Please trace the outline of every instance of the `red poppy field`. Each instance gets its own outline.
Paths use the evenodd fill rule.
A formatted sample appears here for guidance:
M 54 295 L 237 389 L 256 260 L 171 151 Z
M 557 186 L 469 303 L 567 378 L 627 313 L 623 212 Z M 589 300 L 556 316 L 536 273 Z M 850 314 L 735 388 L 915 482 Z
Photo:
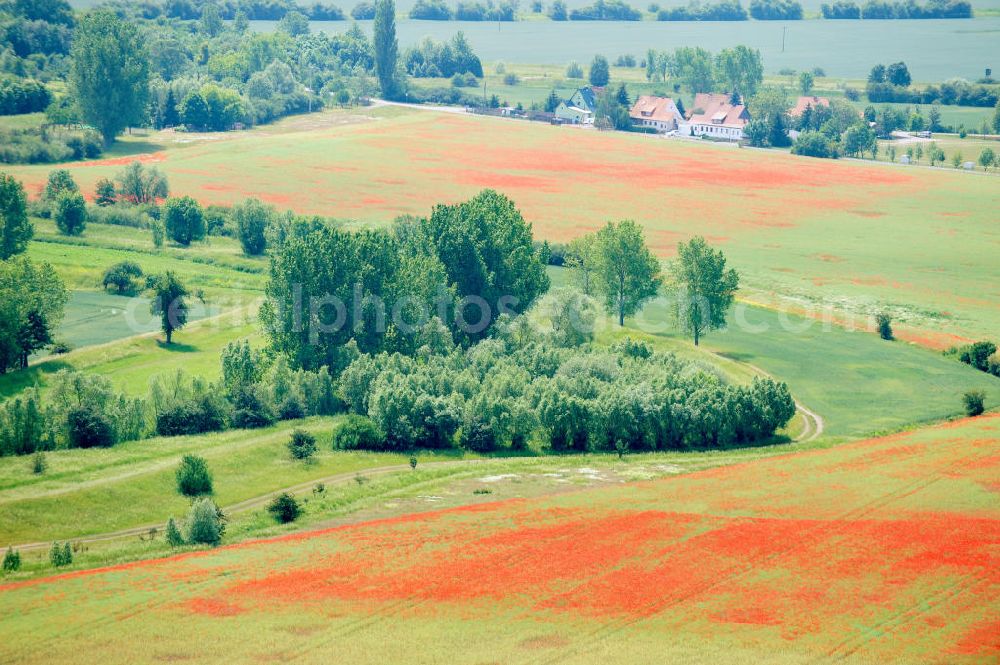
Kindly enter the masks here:
M 648 662 L 896 662 L 993 663 L 1000 655 L 1000 416 L 994 415 L 831 448 L 782 456 L 661 480 L 394 518 L 0 587 L 0 642 L 8 659 L 71 662 L 78 653 L 100 653 L 105 662 L 150 662 L 198 660 L 383 663 L 400 661 L 445 663 Z
M 1000 244 L 994 212 L 1000 205 L 1000 179 L 980 173 L 866 163 L 853 160 L 820 160 L 730 146 L 570 128 L 460 114 L 385 108 L 362 112 L 330 112 L 327 127 L 288 123 L 204 141 L 166 132 L 130 148 L 145 151 L 134 155 L 66 165 L 86 193 L 101 177 L 113 177 L 127 161 L 137 158 L 166 172 L 173 195 L 191 195 L 205 203 L 230 204 L 251 196 L 300 212 L 381 225 L 402 214 L 426 215 L 435 204 L 460 201 L 487 187 L 501 190 L 518 204 L 540 238 L 563 242 L 600 226 L 610 219 L 633 218 L 645 227 L 647 243 L 662 257 L 671 257 L 678 242 L 698 233 L 723 248 L 743 277 L 744 295 L 808 313 L 827 303 L 853 316 L 876 305 L 892 307 L 904 338 L 938 347 L 972 336 L 978 338 L 1000 328 L 1000 264 L 995 260 Z M 32 192 L 40 192 L 51 166 L 10 167 Z

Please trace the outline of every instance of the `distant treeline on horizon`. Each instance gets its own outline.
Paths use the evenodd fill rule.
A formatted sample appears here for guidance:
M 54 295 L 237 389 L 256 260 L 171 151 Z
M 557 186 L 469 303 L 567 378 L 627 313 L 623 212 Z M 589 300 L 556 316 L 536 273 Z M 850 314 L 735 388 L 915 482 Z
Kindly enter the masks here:
M 924 4 L 911 0 L 870 0 L 860 3 L 853 0 L 838 0 L 820 5 L 822 18 L 839 20 L 934 19 L 958 19 L 974 17 L 971 3 L 966 0 L 929 0 Z M 738 0 L 720 0 L 707 3 L 693 1 L 684 6 L 661 8 L 655 1 L 647 9 L 658 21 L 725 21 L 764 20 L 800 20 L 804 18 L 803 6 L 796 0 L 751 0 L 748 11 Z M 374 16 L 374 1 L 362 0 L 347 14 L 339 7 L 318 2 L 300 4 L 292 0 L 221 0 L 215 3 L 223 19 L 232 20 L 240 13 L 249 20 L 280 20 L 291 12 L 298 12 L 313 21 L 371 20 Z M 444 0 L 418 0 L 407 15 L 411 20 L 516 22 L 520 5 L 519 0 L 459 0 L 452 6 Z M 641 21 L 646 14 L 622 0 L 597 0 L 590 5 L 569 10 L 564 0 L 553 0 L 546 8 L 540 0 L 533 0 L 528 7 L 532 14 L 545 14 L 553 21 Z M 150 19 L 162 17 L 193 20 L 199 19 L 206 0 L 143 0 L 137 1 L 111 0 L 99 6 Z

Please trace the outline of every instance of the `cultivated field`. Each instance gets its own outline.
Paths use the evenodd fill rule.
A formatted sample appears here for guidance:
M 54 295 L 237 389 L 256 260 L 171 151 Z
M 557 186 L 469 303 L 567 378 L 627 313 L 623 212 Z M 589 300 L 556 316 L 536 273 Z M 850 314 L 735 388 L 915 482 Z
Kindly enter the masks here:
M 998 651 L 1000 513 L 996 501 L 1000 416 L 990 416 L 833 448 L 762 460 L 666 479 L 524 500 L 511 500 L 286 536 L 260 542 L 0 587 L 5 616 L 0 631 L 8 658 L 76 663 L 80 653 L 100 653 L 106 663 L 201 659 L 379 663 L 406 660 L 461 663 L 641 662 L 812 662 L 831 659 L 853 662 L 995 662 Z
M 971 20 L 805 21 L 691 22 L 554 22 L 546 20 L 507 23 L 398 20 L 397 27 L 401 48 L 415 44 L 427 36 L 448 40 L 458 29 L 464 32 L 478 55 L 486 61 L 563 64 L 576 60 L 587 64 L 598 51 L 613 59 L 622 54 L 644 55 L 648 48 L 669 49 L 679 46 L 700 46 L 715 51 L 741 43 L 761 50 L 768 74 L 788 67 L 801 70 L 821 66 L 831 77 L 864 78 L 874 64 L 888 59 L 906 61 L 916 81 L 930 82 L 962 77 L 972 80 L 982 76 L 986 67 L 998 68 L 987 56 L 993 53 L 1000 17 L 992 15 Z M 342 32 L 350 28 L 351 21 L 312 23 L 313 31 Z M 256 30 L 274 30 L 275 22 L 252 22 Z M 819 0 L 808 0 L 802 5 L 818 9 Z M 645 10 L 647 3 L 633 2 L 635 7 Z M 593 4 L 587 0 L 576 0 L 577 4 Z M 408 3 L 402 2 L 397 5 L 402 11 Z M 995 9 L 997 0 L 988 0 Z M 681 1 L 662 4 L 688 4 Z M 370 31 L 370 22 L 362 24 Z
M 670 258 L 678 242 L 698 233 L 722 247 L 743 276 L 744 296 L 815 312 L 827 307 L 862 318 L 877 308 L 889 308 L 907 336 L 941 348 L 961 338 L 984 336 L 1000 328 L 1000 272 L 995 258 L 999 241 L 992 213 L 1000 201 L 1000 180 L 991 175 L 840 160 L 833 162 L 706 143 L 596 132 L 506 120 L 394 108 L 369 111 L 335 111 L 233 136 L 192 137 L 163 133 L 141 140 L 153 150 L 140 158 L 168 173 L 173 193 L 193 195 L 205 202 L 231 203 L 254 195 L 283 208 L 379 225 L 401 214 L 426 215 L 434 203 L 461 201 L 488 186 L 504 192 L 518 204 L 540 238 L 562 242 L 597 228 L 609 219 L 633 218 L 645 227 L 647 241 L 660 256 Z M 85 192 L 101 177 L 113 177 L 128 157 L 68 165 Z M 50 167 L 28 166 L 8 169 L 35 191 L 40 188 Z M 191 262 L 188 267 L 211 287 L 213 267 Z M 256 275 L 248 272 L 243 280 L 251 286 Z M 105 268 L 111 256 L 95 259 Z

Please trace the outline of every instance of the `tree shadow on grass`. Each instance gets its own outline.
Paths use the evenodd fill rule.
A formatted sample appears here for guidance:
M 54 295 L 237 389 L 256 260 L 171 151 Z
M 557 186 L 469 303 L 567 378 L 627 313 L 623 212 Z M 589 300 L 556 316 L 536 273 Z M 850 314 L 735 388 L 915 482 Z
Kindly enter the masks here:
M 727 351 L 725 352 L 718 352 L 717 355 L 724 358 L 739 362 L 748 362 L 756 357 L 754 353 L 743 352 Z
M 167 148 L 164 144 L 156 142 L 141 140 L 118 140 L 102 155 L 102 159 L 111 159 L 158 152 Z
M 23 370 L 14 370 L 0 376 L 0 399 L 12 396 L 28 388 L 45 383 L 45 376 L 66 369 L 73 369 L 72 365 L 61 359 L 47 359 L 29 367 Z
M 167 344 L 164 340 L 157 339 L 156 342 L 157 347 L 166 351 L 178 353 L 191 353 L 199 351 L 199 348 L 194 345 L 174 342 Z

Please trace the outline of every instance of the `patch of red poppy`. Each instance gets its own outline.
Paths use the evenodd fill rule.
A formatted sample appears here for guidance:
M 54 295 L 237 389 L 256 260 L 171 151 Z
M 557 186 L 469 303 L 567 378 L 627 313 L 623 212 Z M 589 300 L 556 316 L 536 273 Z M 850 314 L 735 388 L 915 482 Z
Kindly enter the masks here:
M 244 608 L 239 606 L 219 599 L 203 598 L 194 598 L 186 603 L 187 609 L 193 613 L 212 616 L 224 617 L 235 616 L 244 612 Z

